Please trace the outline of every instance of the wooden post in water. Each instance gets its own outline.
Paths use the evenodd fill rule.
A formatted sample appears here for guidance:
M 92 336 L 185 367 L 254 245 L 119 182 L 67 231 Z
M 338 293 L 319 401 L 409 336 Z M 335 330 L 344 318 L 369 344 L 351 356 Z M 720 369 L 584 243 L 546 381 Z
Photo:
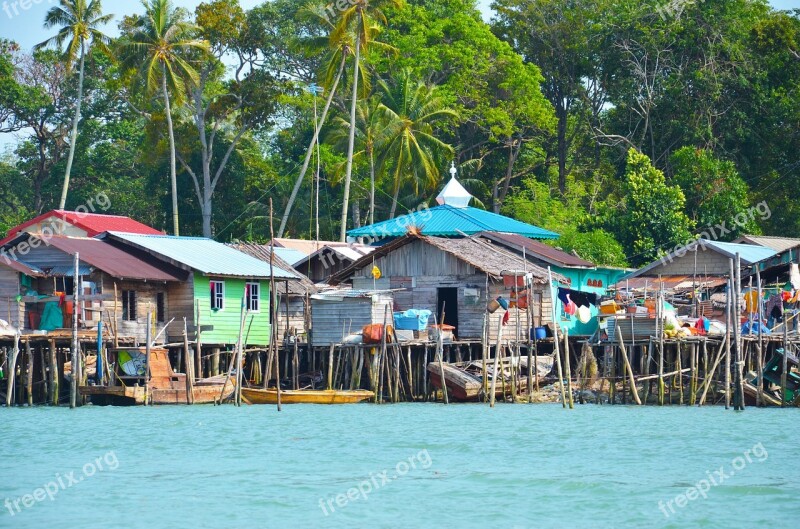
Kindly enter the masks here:
M 726 337 L 725 368 L 724 378 L 725 398 L 725 409 L 730 409 L 730 381 L 731 359 L 731 337 L 735 337 L 732 331 L 733 318 L 732 315 L 732 309 L 734 292 L 733 281 L 734 276 L 733 265 L 733 259 L 729 260 L 730 270 L 726 303 Z
M 499 369 L 499 361 L 501 344 L 502 330 L 502 315 L 498 319 L 498 328 L 495 353 L 492 378 L 489 397 L 490 407 L 494 407 L 496 400 L 496 388 Z
M 49 381 L 48 390 L 48 400 L 52 406 L 58 406 L 59 402 L 59 388 L 60 382 L 59 367 L 57 357 L 57 347 L 55 341 L 51 339 L 49 342 L 49 368 L 50 366 L 48 377 Z
M 561 389 L 562 405 L 563 409 L 567 407 L 566 392 L 565 393 L 563 371 L 561 362 L 558 330 L 559 330 L 557 321 L 556 298 L 553 287 L 552 271 L 550 266 L 548 266 L 548 284 L 550 289 L 552 310 L 552 314 L 554 330 L 554 349 L 559 379 L 559 385 Z
M 757 294 L 758 322 L 757 366 L 757 406 L 763 406 L 763 378 L 764 362 L 763 339 L 762 329 L 764 325 L 763 302 L 763 295 L 760 271 L 760 267 L 757 262 L 754 266 L 756 272 Z
M 631 393 L 637 405 L 642 405 L 636 386 L 633 370 L 629 360 L 624 342 L 622 338 L 621 330 L 618 323 L 616 323 L 616 333 L 621 350 L 629 380 Z
M 663 282 L 661 282 L 656 296 L 657 304 L 656 311 L 657 315 L 656 332 L 658 336 L 659 346 L 658 383 L 658 402 L 659 406 L 664 406 L 664 394 L 665 390 L 664 377 L 664 335 Z
M 574 410 L 574 401 L 572 381 L 571 374 L 571 367 L 570 350 L 569 341 L 568 330 L 565 329 L 564 334 L 564 353 L 568 390 L 569 408 Z
M 19 347 L 20 335 L 18 331 L 14 340 L 14 345 L 9 364 L 7 379 L 7 383 L 6 406 L 10 406 L 16 400 L 13 399 L 14 391 L 14 386 L 16 375 L 16 365 L 19 352 Z
M 150 371 L 151 347 L 151 322 L 152 318 L 151 312 L 148 308 L 146 326 L 145 357 L 145 382 L 144 405 L 148 406 L 150 402 L 150 380 L 151 376 Z
M 77 406 L 77 397 L 78 379 L 80 372 L 78 366 L 79 362 L 78 323 L 79 287 L 79 253 L 76 253 L 74 259 L 73 294 L 73 311 L 72 334 L 71 363 L 70 403 L 70 408 L 73 409 Z M 149 331 L 148 333 L 148 341 L 149 339 Z
M 196 300 L 195 305 L 196 342 L 195 351 L 196 352 L 194 373 L 196 378 L 203 378 L 202 353 L 202 341 L 201 318 L 201 311 L 199 303 L 199 300 Z
M 270 262 L 270 313 L 273 321 L 276 327 L 278 320 L 278 311 L 275 300 L 275 280 L 274 276 L 275 258 L 275 244 L 273 214 L 273 204 L 272 197 L 270 197 Z M 277 410 L 279 413 L 282 409 L 281 394 L 280 357 L 280 350 L 277 343 L 277 338 L 274 327 L 270 327 L 270 346 L 275 352 L 276 380 Z M 331 376 L 330 370 L 328 379 L 329 387 L 332 382 Z
M 788 346 L 789 345 L 788 338 L 788 318 L 784 313 L 783 332 L 783 349 L 782 362 L 781 385 L 781 407 L 785 407 L 786 401 L 786 391 L 788 364 L 788 353 L 789 355 Z
M 693 344 L 691 350 L 690 367 L 691 371 L 690 386 L 689 405 L 694 406 L 696 401 L 697 385 L 697 374 L 698 352 L 698 348 L 696 344 Z M 701 338 L 704 349 L 706 345 L 705 338 Z
M 34 363 L 33 354 L 31 348 L 30 342 L 28 339 L 25 343 L 27 358 L 26 381 L 26 390 L 27 402 L 28 406 L 33 406 L 33 377 Z
M 443 396 L 443 401 L 446 405 L 449 404 L 449 398 L 446 383 L 446 378 L 444 373 L 443 360 L 443 354 L 444 350 L 443 343 L 443 329 L 444 323 L 442 323 L 442 327 L 438 327 L 438 323 L 436 319 L 436 315 L 434 315 L 434 323 L 439 329 L 437 340 L 436 355 L 438 358 L 439 367 L 440 371 L 441 385 Z M 443 305 L 442 317 L 444 317 L 444 303 Z
M 186 318 L 184 318 L 183 343 L 185 361 L 187 402 L 188 406 L 194 404 L 193 391 L 193 372 L 194 362 L 188 339 L 188 327 Z
M 739 315 L 741 296 L 741 261 L 740 254 L 737 252 L 735 256 L 736 291 L 735 304 L 733 312 L 734 324 L 734 330 L 736 338 L 735 378 L 734 395 L 734 402 L 735 410 L 744 411 L 745 408 L 743 379 L 744 375 L 743 371 L 744 369 L 743 342 Z
M 244 346 L 243 342 L 244 338 L 244 329 L 246 317 L 246 312 L 247 294 L 246 291 L 242 298 L 240 309 L 240 324 L 235 354 L 236 384 L 234 396 L 234 404 L 237 406 L 241 406 L 241 390 L 244 379 L 243 376 L 243 354 Z M 274 333 L 274 328 L 270 330 Z

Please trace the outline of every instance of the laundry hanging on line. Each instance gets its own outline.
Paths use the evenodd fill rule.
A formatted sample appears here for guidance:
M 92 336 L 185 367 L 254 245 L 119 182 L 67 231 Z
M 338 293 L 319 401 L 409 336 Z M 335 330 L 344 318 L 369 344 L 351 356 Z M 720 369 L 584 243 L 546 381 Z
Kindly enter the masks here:
M 559 287 L 558 292 L 558 298 L 565 307 L 569 304 L 570 300 L 578 306 L 589 306 L 591 305 L 598 306 L 598 296 L 595 294 L 583 292 L 577 290 L 573 290 Z

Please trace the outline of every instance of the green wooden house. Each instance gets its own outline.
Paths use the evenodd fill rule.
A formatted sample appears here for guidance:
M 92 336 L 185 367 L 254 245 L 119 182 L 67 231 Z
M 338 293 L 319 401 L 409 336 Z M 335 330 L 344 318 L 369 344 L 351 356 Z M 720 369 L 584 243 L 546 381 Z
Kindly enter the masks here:
M 168 317 L 175 320 L 168 326 L 168 335 L 177 339 L 183 334 L 184 317 L 189 325 L 203 327 L 202 343 L 210 347 L 235 344 L 238 340 L 243 309 L 245 314 L 244 336 L 246 345 L 269 345 L 271 331 L 270 312 L 270 264 L 210 239 L 159 235 L 139 235 L 115 232 L 104 234 L 106 240 L 130 252 L 144 252 L 172 266 L 189 271 L 189 279 L 184 282 L 171 284 L 165 300 Z M 281 282 L 296 280 L 297 274 L 274 267 L 274 278 Z

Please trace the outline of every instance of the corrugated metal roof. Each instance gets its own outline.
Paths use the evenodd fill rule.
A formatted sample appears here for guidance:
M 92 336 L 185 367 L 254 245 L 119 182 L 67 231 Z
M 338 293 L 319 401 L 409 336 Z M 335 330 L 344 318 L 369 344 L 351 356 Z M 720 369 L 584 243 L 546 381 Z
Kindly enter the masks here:
M 349 237 L 370 237 L 374 238 L 397 237 L 403 236 L 413 227 L 418 228 L 422 235 L 431 236 L 457 236 L 470 235 L 486 231 L 517 234 L 527 237 L 541 239 L 557 239 L 559 234 L 501 215 L 471 207 L 459 208 L 448 205 L 442 205 L 436 207 L 415 212 L 393 219 L 349 231 Z
M 0 246 L 5 244 L 25 229 L 53 218 L 62 221 L 86 231 L 90 238 L 104 232 L 109 231 L 144 234 L 162 234 L 162 232 L 126 216 L 109 215 L 60 210 L 54 210 L 38 216 L 9 230 L 7 237 L 0 241 Z
M 11 258 L 4 254 L 0 259 L 0 265 L 4 265 L 16 271 L 32 277 L 38 277 L 43 275 L 42 271 L 36 267 L 20 261 Z
M 763 260 L 776 255 L 776 251 L 770 248 L 746 244 L 731 243 L 707 240 L 704 240 L 704 244 L 719 251 L 721 253 L 730 257 L 734 257 L 738 253 L 743 263 L 749 265 Z
M 103 240 L 87 238 L 54 237 L 46 240 L 47 244 L 69 255 L 74 255 L 78 253 L 81 262 L 103 271 L 114 277 L 122 279 L 136 279 L 154 281 L 185 281 L 186 273 L 148 256 L 143 255 L 139 257 L 128 251 L 123 250 Z M 52 269 L 50 275 L 59 275 Z M 73 275 L 71 271 L 65 275 Z
M 305 253 L 289 248 L 279 248 L 275 247 L 275 254 L 288 264 L 292 266 L 306 257 Z
M 269 264 L 218 242 L 205 238 L 145 235 L 112 232 L 108 233 L 112 239 L 117 240 L 150 253 L 175 264 L 200 272 L 206 275 L 251 278 L 269 278 L 271 270 Z M 277 279 L 292 279 L 296 277 L 293 273 L 275 267 L 274 274 Z
M 571 254 L 565 252 L 543 243 L 520 235 L 488 232 L 483 232 L 478 235 L 484 238 L 488 239 L 515 251 L 522 252 L 522 248 L 525 248 L 526 254 L 540 259 L 552 265 L 570 268 L 595 268 L 594 264 Z
M 612 289 L 621 290 L 625 289 L 636 290 L 647 289 L 651 292 L 658 290 L 662 284 L 666 290 L 692 290 L 695 286 L 698 288 L 713 288 L 725 285 L 728 282 L 726 278 L 711 276 L 664 276 L 657 278 L 638 277 L 620 281 L 613 285 Z
M 733 242 L 737 243 L 747 243 L 769 248 L 773 249 L 777 252 L 782 252 L 800 246 L 800 238 L 795 238 L 768 236 L 745 235 Z
M 315 293 L 317 289 L 313 282 L 304 275 L 297 271 L 288 263 L 281 258 L 277 248 L 276 247 L 274 263 L 276 267 L 293 274 L 296 279 L 288 281 L 290 294 L 304 296 L 308 293 Z M 264 262 L 270 263 L 271 250 L 270 245 L 253 243 L 228 243 L 227 246 L 251 256 Z

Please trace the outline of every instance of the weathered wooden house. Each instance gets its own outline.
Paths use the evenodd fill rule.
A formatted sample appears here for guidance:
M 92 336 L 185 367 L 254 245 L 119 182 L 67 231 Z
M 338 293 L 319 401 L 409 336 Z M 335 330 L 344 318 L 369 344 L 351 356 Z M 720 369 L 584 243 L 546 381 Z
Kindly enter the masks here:
M 293 269 L 291 265 L 280 257 L 276 247 L 274 262 L 276 267 L 292 274 L 295 278 L 280 282 L 277 286 L 277 321 L 276 328 L 281 336 L 298 336 L 305 341 L 305 335 L 310 327 L 310 296 L 317 292 L 317 287 L 307 277 Z M 270 263 L 271 245 L 251 243 L 230 243 L 228 246 L 268 264 Z
M 126 341 L 145 342 L 147 313 L 152 311 L 154 335 L 162 330 L 172 316 L 168 302 L 169 292 L 187 280 L 188 274 L 184 271 L 140 252 L 123 250 L 99 239 L 72 237 L 52 237 L 44 240 L 24 232 L 15 237 L 6 247 L 10 250 L 17 249 L 16 255 L 25 260 L 16 262 L 14 270 L 18 275 L 3 273 L 0 282 L 0 290 L 12 294 L 16 289 L 18 298 L 6 298 L 7 311 L 16 313 L 17 327 L 26 331 L 42 329 L 71 328 L 72 298 L 75 285 L 74 261 L 77 254 L 81 294 L 95 299 L 82 302 L 78 308 L 80 328 L 94 329 L 101 320 Z M 57 312 L 61 314 L 61 325 L 50 313 L 52 308 L 37 300 L 41 297 L 51 298 L 61 296 L 65 297 Z M 163 342 L 166 336 L 162 333 L 158 342 Z
M 245 312 L 244 342 L 249 345 L 265 346 L 269 344 L 271 329 L 269 309 L 271 268 L 269 264 L 213 240 L 204 238 L 144 235 L 110 232 L 103 235 L 103 239 L 115 246 L 129 252 L 133 250 L 145 253 L 188 274 L 187 280 L 177 284 L 168 292 L 169 318 L 176 318 L 167 331 L 177 341 L 183 332 L 183 317 L 192 325 L 207 329 L 202 332 L 202 345 L 212 347 L 226 346 L 237 343 L 240 330 L 242 312 Z M 295 279 L 295 275 L 275 266 L 273 275 L 278 282 Z
M 503 278 L 503 271 L 527 272 L 531 278 L 533 326 L 545 325 L 552 322 L 551 289 L 547 271 L 530 259 L 524 260 L 521 256 L 476 237 L 468 237 L 457 239 L 424 236 L 412 233 L 377 248 L 373 254 L 364 257 L 331 279 L 332 284 L 351 283 L 356 290 L 375 284 L 378 289 L 394 289 L 394 312 L 412 309 L 428 309 L 439 317 L 444 312 L 444 323 L 454 326 L 457 339 L 464 341 L 481 341 L 484 330 L 484 320 L 489 302 L 499 297 L 508 301 L 512 299 L 510 290 L 506 288 Z M 523 332 L 527 321 L 526 311 L 511 307 L 507 327 L 513 333 L 519 316 Z M 489 317 L 490 336 L 496 336 L 501 312 Z M 554 282 L 566 284 L 567 280 L 562 274 L 553 273 Z M 382 276 L 380 280 L 374 280 L 373 266 L 379 269 Z
M 346 336 L 361 332 L 364 326 L 372 324 L 383 324 L 385 317 L 391 324 L 393 301 L 392 292 L 380 291 L 345 289 L 335 289 L 323 291 L 311 296 L 312 314 L 311 344 L 315 347 L 323 347 L 335 344 L 341 344 Z

